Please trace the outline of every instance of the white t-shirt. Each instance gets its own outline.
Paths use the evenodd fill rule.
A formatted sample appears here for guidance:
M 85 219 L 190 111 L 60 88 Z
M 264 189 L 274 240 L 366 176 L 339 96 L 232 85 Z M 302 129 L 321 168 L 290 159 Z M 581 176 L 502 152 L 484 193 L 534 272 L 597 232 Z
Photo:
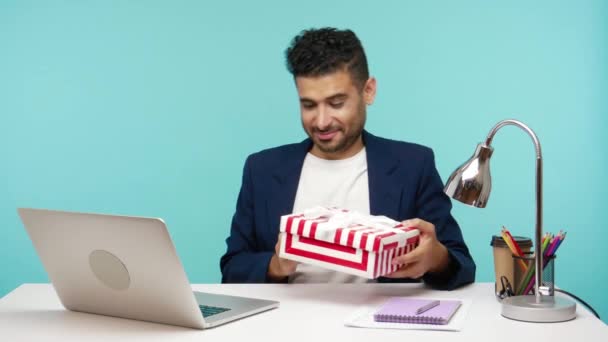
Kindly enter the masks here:
M 315 206 L 335 206 L 359 212 L 363 214 L 370 214 L 366 151 L 364 147 L 360 152 L 350 158 L 339 160 L 328 160 L 320 158 L 308 153 L 304 160 L 294 205 L 293 212 L 299 212 Z M 289 277 L 289 282 L 298 283 L 352 283 L 369 282 L 366 278 L 345 274 L 306 264 L 299 264 L 294 274 Z

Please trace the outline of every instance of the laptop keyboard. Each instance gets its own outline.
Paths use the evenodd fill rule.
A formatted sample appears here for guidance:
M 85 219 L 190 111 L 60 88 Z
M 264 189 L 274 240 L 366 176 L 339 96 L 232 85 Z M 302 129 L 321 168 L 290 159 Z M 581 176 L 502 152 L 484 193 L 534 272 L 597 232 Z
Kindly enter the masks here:
M 204 318 L 211 316 L 224 312 L 231 310 L 228 308 L 216 307 L 204 305 L 198 305 Z

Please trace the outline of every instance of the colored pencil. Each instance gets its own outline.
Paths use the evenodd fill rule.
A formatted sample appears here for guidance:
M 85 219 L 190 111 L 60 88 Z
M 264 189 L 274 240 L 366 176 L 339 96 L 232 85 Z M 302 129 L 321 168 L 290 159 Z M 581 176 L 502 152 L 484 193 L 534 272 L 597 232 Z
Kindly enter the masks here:
M 545 254 L 546 256 L 543 261 L 543 269 L 547 266 L 552 256 L 553 258 L 557 250 L 563 241 L 565 237 L 565 232 L 563 235 L 561 231 L 560 232 L 554 239 L 556 240 L 554 241 L 552 250 L 547 249 L 547 253 Z M 533 276 L 533 278 L 529 280 L 529 282 L 524 291 L 523 294 L 526 294 L 530 292 L 535 283 L 535 279 Z
M 512 254 L 516 256 L 521 257 L 523 256 L 523 252 L 519 246 L 512 237 L 508 230 L 503 226 L 501 231 L 501 235 L 503 239 L 511 251 Z M 527 266 L 523 259 L 516 259 L 519 261 L 519 265 L 523 272 L 527 272 Z
M 562 231 L 560 231 L 554 238 L 554 239 L 549 246 L 545 254 L 545 256 L 552 256 L 554 253 L 556 249 L 556 247 L 560 242 L 562 238 Z
M 528 292 L 524 292 L 534 277 L 535 271 L 535 263 L 533 259 L 527 271 L 527 272 L 521 281 L 517 289 L 517 295 L 524 295 Z M 541 241 L 541 252 L 543 256 L 546 249 L 551 238 L 551 233 L 545 233 Z

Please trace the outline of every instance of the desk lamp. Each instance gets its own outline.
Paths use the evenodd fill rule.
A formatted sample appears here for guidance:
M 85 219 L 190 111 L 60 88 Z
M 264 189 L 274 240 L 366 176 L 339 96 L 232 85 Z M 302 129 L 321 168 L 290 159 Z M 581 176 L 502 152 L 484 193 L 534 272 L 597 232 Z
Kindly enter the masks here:
M 535 277 L 534 294 L 508 297 L 502 300 L 502 307 L 501 314 L 505 317 L 516 320 L 532 322 L 557 322 L 571 320 L 576 316 L 576 307 L 574 302 L 560 297 L 550 296 L 548 288 L 542 285 L 543 256 L 541 252 L 542 226 L 542 159 L 540 143 L 535 133 L 526 125 L 516 120 L 503 120 L 496 124 L 491 130 L 484 143 L 478 144 L 473 156 L 453 172 L 449 178 L 444 190 L 447 195 L 463 203 L 480 208 L 485 208 L 491 189 L 491 182 L 489 162 L 493 152 L 491 145 L 492 139 L 499 129 L 508 125 L 514 125 L 526 131 L 533 141 L 536 152 L 536 216 L 535 241 Z

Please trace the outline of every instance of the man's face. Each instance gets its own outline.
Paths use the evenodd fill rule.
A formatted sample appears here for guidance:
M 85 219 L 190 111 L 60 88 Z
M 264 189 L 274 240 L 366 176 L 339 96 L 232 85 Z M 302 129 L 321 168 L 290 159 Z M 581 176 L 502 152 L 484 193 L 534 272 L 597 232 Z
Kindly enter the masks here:
M 374 78 L 369 78 L 362 88 L 355 83 L 347 70 L 340 70 L 330 74 L 310 77 L 300 76 L 296 77 L 296 85 L 300 100 L 301 116 L 303 128 L 314 143 L 311 153 L 325 159 L 344 159 L 356 154 L 363 146 L 361 135 L 366 119 L 366 106 L 374 100 L 376 83 Z

